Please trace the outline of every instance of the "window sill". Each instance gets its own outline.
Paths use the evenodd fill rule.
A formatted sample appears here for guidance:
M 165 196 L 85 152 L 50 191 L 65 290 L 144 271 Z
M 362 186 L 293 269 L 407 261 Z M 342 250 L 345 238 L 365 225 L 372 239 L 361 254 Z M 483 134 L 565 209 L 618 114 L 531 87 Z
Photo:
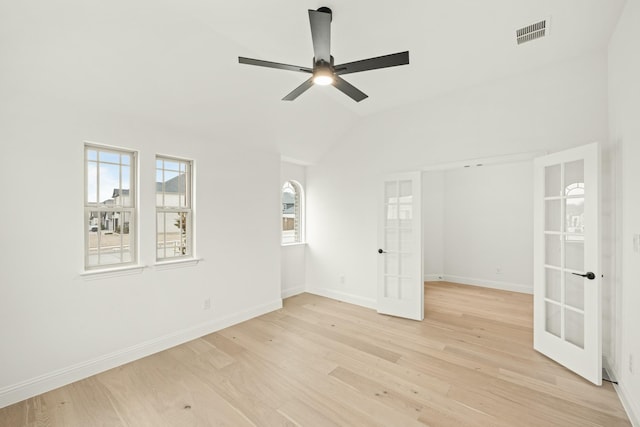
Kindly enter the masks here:
M 281 243 L 281 247 L 299 246 L 304 246 L 308 243 L 304 242 L 296 242 L 294 243 Z
M 154 265 L 155 268 L 159 270 L 169 269 L 176 268 L 194 266 L 200 263 L 204 258 L 189 258 L 187 259 L 182 259 L 166 261 L 156 262 Z
M 86 270 L 79 274 L 86 280 L 95 280 L 105 278 L 116 277 L 120 276 L 137 274 L 141 274 L 147 266 L 143 265 L 130 265 L 132 266 L 117 267 L 105 269 Z

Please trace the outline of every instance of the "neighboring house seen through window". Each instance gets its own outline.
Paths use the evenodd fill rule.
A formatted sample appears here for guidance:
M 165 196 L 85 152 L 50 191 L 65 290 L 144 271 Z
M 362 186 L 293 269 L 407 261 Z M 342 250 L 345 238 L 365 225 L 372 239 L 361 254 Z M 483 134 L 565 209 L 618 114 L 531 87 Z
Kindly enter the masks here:
M 282 188 L 281 200 L 282 204 L 282 244 L 300 243 L 304 241 L 303 230 L 303 209 L 302 205 L 303 201 L 302 188 L 296 181 L 286 181 Z
M 136 262 L 136 216 L 136 152 L 86 144 L 85 149 L 85 253 L 85 269 L 92 269 L 132 264 Z
M 156 229 L 156 261 L 164 261 L 179 258 L 193 257 L 192 228 L 192 161 L 160 156 L 156 156 Z

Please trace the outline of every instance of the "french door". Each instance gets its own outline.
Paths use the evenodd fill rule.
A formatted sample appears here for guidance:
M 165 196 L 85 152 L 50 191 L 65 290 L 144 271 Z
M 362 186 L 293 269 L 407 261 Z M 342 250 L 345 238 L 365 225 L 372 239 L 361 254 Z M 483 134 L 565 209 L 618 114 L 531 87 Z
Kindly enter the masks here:
M 385 176 L 381 186 L 381 198 L 379 206 L 378 293 L 378 313 L 418 320 L 424 320 L 424 294 L 422 248 L 421 180 L 421 172 L 412 172 Z
M 602 381 L 601 292 L 599 211 L 599 145 L 595 143 L 537 158 L 534 162 L 535 183 L 534 222 L 534 348 L 554 360 L 599 386 Z

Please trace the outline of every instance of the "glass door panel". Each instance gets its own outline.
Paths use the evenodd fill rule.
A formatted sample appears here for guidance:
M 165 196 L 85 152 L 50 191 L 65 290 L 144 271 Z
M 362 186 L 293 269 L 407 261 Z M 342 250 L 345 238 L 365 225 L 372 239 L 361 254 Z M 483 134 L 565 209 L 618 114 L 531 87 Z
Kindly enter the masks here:
M 584 172 L 584 160 L 580 160 L 546 166 L 544 170 L 544 250 L 545 262 L 544 286 L 545 294 L 545 330 L 564 341 L 580 347 L 584 346 L 584 294 L 585 279 L 572 273 L 583 273 L 585 266 L 584 231 L 584 207 L 585 195 Z

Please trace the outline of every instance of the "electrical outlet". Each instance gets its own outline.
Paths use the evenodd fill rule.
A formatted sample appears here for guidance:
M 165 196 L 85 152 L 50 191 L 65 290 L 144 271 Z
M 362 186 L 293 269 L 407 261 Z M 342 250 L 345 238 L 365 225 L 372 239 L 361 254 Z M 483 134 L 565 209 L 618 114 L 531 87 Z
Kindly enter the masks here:
M 206 298 L 203 303 L 203 310 L 209 310 L 211 307 L 211 298 Z

